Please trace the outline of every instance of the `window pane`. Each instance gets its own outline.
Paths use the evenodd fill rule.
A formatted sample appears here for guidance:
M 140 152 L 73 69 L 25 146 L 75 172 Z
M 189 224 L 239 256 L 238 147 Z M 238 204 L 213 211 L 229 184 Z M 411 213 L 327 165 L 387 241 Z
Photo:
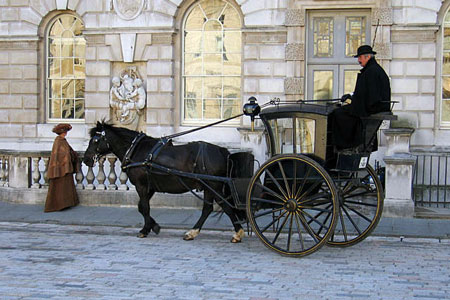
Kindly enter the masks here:
M 49 80 L 50 86 L 51 86 L 50 93 L 49 97 L 54 98 L 61 98 L 61 80 Z
M 201 51 L 202 36 L 202 32 L 200 31 L 194 31 L 190 32 L 186 32 L 185 35 L 185 52 L 188 53 L 200 53 Z
M 229 118 L 233 116 L 238 115 L 240 112 L 240 107 L 241 109 L 240 103 L 240 99 L 224 99 L 223 102 L 223 118 Z
M 61 117 L 61 100 L 51 99 L 50 100 L 50 118 L 56 118 L 60 119 Z
M 450 27 L 445 27 L 444 30 L 444 49 L 446 50 L 450 50 Z
M 62 98 L 74 98 L 75 96 L 75 84 L 74 80 L 68 80 L 63 82 L 62 93 Z
M 222 32 L 220 31 L 207 31 L 209 32 L 204 32 L 203 38 L 204 36 L 203 45 L 203 51 L 207 53 L 220 53 L 223 51 L 222 36 Z
M 202 99 L 196 99 L 186 98 L 184 104 L 185 102 L 184 112 L 185 116 L 183 117 L 186 119 L 202 119 Z
M 232 54 L 224 53 L 223 56 L 223 74 L 226 75 L 241 75 L 241 55 L 239 54 Z
M 358 46 L 365 44 L 366 33 L 365 24 L 366 24 L 365 17 L 346 17 L 346 55 L 347 57 L 356 55 Z
M 86 42 L 84 38 L 76 38 L 74 41 L 74 55 L 75 57 L 84 58 L 85 56 L 86 46 Z
M 217 19 L 220 17 L 221 13 L 223 10 L 226 3 L 224 1 L 220 0 L 203 0 L 200 5 L 202 8 L 208 19 Z
M 445 75 L 450 75 L 450 52 L 444 52 L 443 57 L 443 61 L 442 74 Z
M 359 71 L 355 70 L 348 70 L 344 71 L 344 94 L 352 93 L 354 90 L 354 89 Z
M 333 18 L 325 17 L 320 18 L 314 18 L 314 57 L 333 57 Z
M 84 119 L 84 111 L 85 113 L 84 104 L 84 99 L 76 99 L 75 102 L 75 119 Z
M 204 54 L 204 74 L 207 75 L 221 75 L 222 73 L 222 54 Z
M 445 76 L 445 77 L 442 78 L 442 85 L 443 89 L 442 90 L 442 98 L 445 99 L 450 99 L 450 77 Z
M 72 99 L 63 99 L 62 102 L 62 118 L 66 119 L 69 118 L 73 118 L 74 116 L 74 100 Z
M 196 6 L 191 12 L 188 17 L 186 21 L 185 28 L 187 30 L 202 30 L 203 25 L 204 23 L 204 19 L 205 17 L 201 10 L 199 6 Z
M 202 73 L 202 57 L 198 54 L 185 54 L 184 63 L 184 74 L 187 75 L 201 75 Z
M 84 98 L 85 86 L 85 80 L 74 80 L 75 84 L 75 98 Z
M 241 98 L 241 78 L 239 77 L 225 77 L 223 80 L 223 97 L 226 98 Z
M 228 3 L 223 13 L 219 19 L 222 23 L 226 29 L 237 29 L 241 27 L 240 18 L 240 17 L 237 11 L 229 4 Z
M 205 23 L 204 28 L 205 31 L 222 31 L 222 24 L 217 20 L 209 20 L 209 21 Z
M 72 77 L 74 76 L 73 69 L 74 67 L 72 58 L 66 58 L 62 60 L 61 61 L 61 77 L 64 78 L 68 77 Z
M 222 77 L 207 77 L 204 82 L 204 89 L 203 94 L 205 98 L 222 98 Z
M 48 76 L 50 79 L 54 78 L 58 78 L 61 76 L 60 71 L 60 59 L 58 58 L 50 58 L 48 61 Z
M 187 77 L 189 78 L 185 78 L 185 92 L 184 97 L 187 98 L 201 98 L 202 96 L 202 78 L 200 77 Z
M 332 99 L 333 91 L 332 92 L 333 82 L 333 71 L 314 71 L 313 76 L 313 92 L 314 94 L 313 99 L 315 100 L 319 100 Z
M 240 53 L 241 51 L 241 33 L 239 32 L 233 31 L 227 32 L 229 31 L 225 32 L 224 33 L 224 42 L 223 51 L 228 53 L 231 52 L 235 52 Z
M 296 153 L 314 153 L 315 124 L 315 120 L 303 118 L 297 118 L 296 121 Z
M 221 118 L 220 99 L 205 99 L 204 102 L 204 111 L 203 111 L 205 120 L 206 119 L 219 119 Z
M 450 101 L 448 100 L 444 100 L 442 104 L 442 121 L 446 122 L 450 122 Z

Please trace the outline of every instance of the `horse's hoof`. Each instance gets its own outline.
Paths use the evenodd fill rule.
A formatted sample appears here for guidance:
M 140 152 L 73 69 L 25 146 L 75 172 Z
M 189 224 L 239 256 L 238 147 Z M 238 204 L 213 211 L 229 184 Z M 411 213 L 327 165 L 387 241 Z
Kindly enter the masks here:
M 199 229 L 192 229 L 185 233 L 185 234 L 183 238 L 183 240 L 194 240 L 198 235 L 200 231 Z
M 152 227 L 152 231 L 156 234 L 159 234 L 160 232 L 161 227 L 157 224 L 156 224 Z
M 239 243 L 243 240 L 242 239 L 245 235 L 245 233 L 243 229 L 241 228 L 239 231 L 234 233 L 232 239 L 231 238 L 231 243 Z
M 147 236 L 147 234 L 141 233 L 142 232 L 138 233 L 137 237 L 140 238 L 146 238 Z

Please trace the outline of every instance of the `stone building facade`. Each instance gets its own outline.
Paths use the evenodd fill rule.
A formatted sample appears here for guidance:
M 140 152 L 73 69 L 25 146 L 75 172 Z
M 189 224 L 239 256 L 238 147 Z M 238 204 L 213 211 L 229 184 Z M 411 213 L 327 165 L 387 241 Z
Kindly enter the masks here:
M 131 67 L 145 90 L 145 104 L 140 115 L 139 129 L 155 137 L 193 128 L 237 113 L 250 96 L 255 96 L 261 104 L 275 97 L 288 100 L 338 97 L 352 88 L 359 67 L 351 55 L 360 43 L 373 44 L 378 60 L 391 78 L 392 100 L 398 101 L 394 109 L 399 118 L 396 125 L 415 129 L 411 139 L 411 147 L 448 151 L 450 136 L 450 97 L 447 93 L 449 59 L 447 55 L 450 23 L 448 0 L 146 0 L 0 0 L 0 148 L 19 150 L 50 150 L 54 137 L 50 129 L 58 122 L 69 122 L 74 126 L 68 138 L 76 150 L 85 150 L 88 140 L 88 130 L 96 121 L 113 117 L 110 100 L 114 77 L 123 76 Z M 263 137 L 248 133 L 249 121 L 244 118 L 182 137 L 177 141 L 205 140 L 232 148 L 253 148 L 259 157 L 264 156 Z M 211 49 L 204 41 L 200 49 L 195 50 L 199 37 L 206 41 L 210 33 L 219 32 Z M 52 52 L 62 43 L 70 42 L 77 39 L 70 53 Z M 81 23 L 79 32 L 65 23 L 61 16 L 70 16 Z M 73 68 L 68 77 L 62 73 L 67 59 L 73 61 Z M 53 27 L 58 21 L 64 28 L 53 34 Z M 340 57 L 326 55 L 339 48 Z M 75 111 L 66 110 L 61 103 L 67 103 Z M 74 85 L 74 93 L 64 88 Z M 69 30 L 73 36 L 63 36 Z

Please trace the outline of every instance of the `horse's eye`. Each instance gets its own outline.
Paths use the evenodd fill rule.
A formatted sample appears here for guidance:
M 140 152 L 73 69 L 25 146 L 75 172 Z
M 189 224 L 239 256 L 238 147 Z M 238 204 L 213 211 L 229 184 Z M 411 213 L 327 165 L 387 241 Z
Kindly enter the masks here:
M 100 138 L 96 136 L 93 138 L 93 142 L 95 143 L 99 143 L 97 142 L 101 139 Z

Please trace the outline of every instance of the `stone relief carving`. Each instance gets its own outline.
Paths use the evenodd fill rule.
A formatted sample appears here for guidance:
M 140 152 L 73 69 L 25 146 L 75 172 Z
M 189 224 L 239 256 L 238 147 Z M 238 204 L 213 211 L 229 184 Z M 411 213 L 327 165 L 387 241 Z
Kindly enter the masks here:
M 305 26 L 305 11 L 300 9 L 288 9 L 286 12 L 285 21 L 285 25 L 288 26 Z
M 290 43 L 286 45 L 285 55 L 286 53 L 286 60 L 294 60 L 292 61 L 300 60 L 304 60 L 304 44 L 302 43 Z
M 120 77 L 112 77 L 112 86 L 110 90 L 110 106 L 112 110 L 112 119 L 115 124 L 134 130 L 138 130 L 139 122 L 143 115 L 146 102 L 146 92 L 143 86 L 143 82 L 138 75 L 135 67 L 130 67 L 121 72 Z
M 378 19 L 380 25 L 392 25 L 393 21 L 392 19 L 392 15 L 393 13 L 392 8 L 386 7 L 381 7 L 379 8 L 374 8 L 372 11 L 372 19 L 373 25 L 376 25 Z
M 131 20 L 136 18 L 142 11 L 146 0 L 113 0 L 113 7 L 119 17 L 125 20 Z
M 304 93 L 303 90 L 303 78 L 286 77 L 284 83 L 285 93 L 289 95 L 297 94 L 299 95 Z

